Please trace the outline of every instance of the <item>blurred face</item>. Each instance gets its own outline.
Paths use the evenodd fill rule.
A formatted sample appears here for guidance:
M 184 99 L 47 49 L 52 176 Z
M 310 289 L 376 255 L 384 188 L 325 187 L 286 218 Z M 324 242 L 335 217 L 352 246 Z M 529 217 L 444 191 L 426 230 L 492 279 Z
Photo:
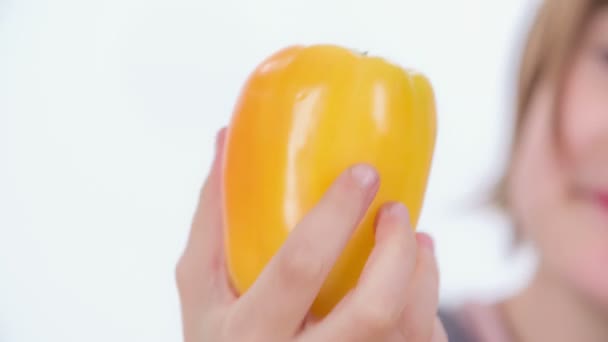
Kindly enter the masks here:
M 510 193 L 515 213 L 528 237 L 536 244 L 540 254 L 542 267 L 590 300 L 608 309 L 608 10 L 601 10 L 593 17 L 580 41 L 561 87 L 548 84 L 539 85 L 531 104 L 514 165 Z

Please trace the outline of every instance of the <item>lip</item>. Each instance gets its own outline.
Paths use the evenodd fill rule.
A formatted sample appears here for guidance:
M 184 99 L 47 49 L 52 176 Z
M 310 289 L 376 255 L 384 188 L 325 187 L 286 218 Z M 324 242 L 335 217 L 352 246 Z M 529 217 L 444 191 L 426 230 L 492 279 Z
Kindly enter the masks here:
M 604 210 L 608 211 L 608 191 L 595 191 L 592 196 L 599 206 L 603 208 Z

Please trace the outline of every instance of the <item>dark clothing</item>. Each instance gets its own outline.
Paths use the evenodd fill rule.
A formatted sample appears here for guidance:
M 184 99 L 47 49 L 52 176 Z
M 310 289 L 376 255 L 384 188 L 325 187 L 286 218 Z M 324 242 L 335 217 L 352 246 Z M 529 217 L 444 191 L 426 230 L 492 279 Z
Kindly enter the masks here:
M 500 304 L 491 304 L 469 303 L 454 310 L 440 310 L 439 317 L 444 326 L 449 342 L 511 342 L 515 340 L 513 335 L 506 323 Z
M 438 316 L 443 324 L 445 330 L 448 337 L 448 342 L 477 342 L 471 335 L 471 333 L 467 330 L 459 319 L 455 317 L 454 313 L 441 311 Z

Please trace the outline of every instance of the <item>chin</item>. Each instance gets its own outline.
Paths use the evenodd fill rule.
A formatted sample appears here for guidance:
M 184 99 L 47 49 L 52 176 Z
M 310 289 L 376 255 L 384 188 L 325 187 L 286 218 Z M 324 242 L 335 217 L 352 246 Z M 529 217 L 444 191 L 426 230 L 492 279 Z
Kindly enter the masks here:
M 597 203 L 579 198 L 553 212 L 557 213 L 551 220 L 552 224 L 543 231 L 545 247 L 550 246 L 543 251 L 564 280 L 587 300 L 601 307 L 604 311 L 608 312 L 608 223 L 605 210 L 598 207 Z
M 589 243 L 578 255 L 572 262 L 568 278 L 569 282 L 585 297 L 592 302 L 598 305 L 603 309 L 608 311 L 608 245 L 606 239 L 600 239 Z

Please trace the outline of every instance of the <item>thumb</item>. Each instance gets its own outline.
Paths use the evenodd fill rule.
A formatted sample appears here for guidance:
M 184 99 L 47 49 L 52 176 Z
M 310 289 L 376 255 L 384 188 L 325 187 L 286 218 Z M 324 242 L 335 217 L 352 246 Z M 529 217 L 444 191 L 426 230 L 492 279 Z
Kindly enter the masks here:
M 223 246 L 222 215 L 221 176 L 223 150 L 225 135 L 225 128 L 218 133 L 214 161 L 209 175 L 204 184 L 200 194 L 199 201 L 193 220 L 189 237 L 185 250 L 178 263 L 177 270 L 177 280 L 181 296 L 186 297 L 188 302 L 196 302 L 205 298 L 218 298 L 217 290 L 226 287 Z

